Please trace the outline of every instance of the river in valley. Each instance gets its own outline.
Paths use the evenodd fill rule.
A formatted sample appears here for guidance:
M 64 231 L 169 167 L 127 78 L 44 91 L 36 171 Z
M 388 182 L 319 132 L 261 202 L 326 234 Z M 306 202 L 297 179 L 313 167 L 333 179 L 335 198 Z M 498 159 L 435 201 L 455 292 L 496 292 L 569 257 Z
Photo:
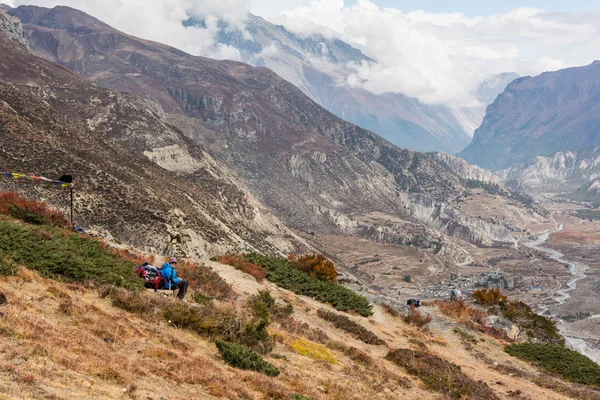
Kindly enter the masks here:
M 585 272 L 590 268 L 586 265 L 581 263 L 573 262 L 565 258 L 564 254 L 554 249 L 544 246 L 552 233 L 559 232 L 564 228 L 562 224 L 554 230 L 543 233 L 534 241 L 529 243 L 525 243 L 525 246 L 537 251 L 547 254 L 551 258 L 556 261 L 567 266 L 570 273 L 574 278 L 567 282 L 566 288 L 558 290 L 553 298 L 558 305 L 562 305 L 569 301 L 572 297 L 570 293 L 577 289 L 577 282 L 588 278 Z M 595 361 L 596 363 L 600 363 L 600 357 L 597 350 L 592 347 L 583 339 L 565 335 L 566 339 L 571 346 Z M 539 307 L 545 311 L 549 311 L 560 323 L 559 328 L 567 324 L 551 311 L 551 305 L 543 305 Z M 589 319 L 595 319 L 600 318 L 600 314 L 589 316 Z M 564 329 L 561 330 L 564 336 Z

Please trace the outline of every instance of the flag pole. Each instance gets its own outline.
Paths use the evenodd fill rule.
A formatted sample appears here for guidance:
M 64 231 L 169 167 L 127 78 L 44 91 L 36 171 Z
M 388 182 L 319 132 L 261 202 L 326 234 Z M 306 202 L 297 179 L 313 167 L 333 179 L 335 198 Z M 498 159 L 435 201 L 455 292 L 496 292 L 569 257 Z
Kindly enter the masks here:
M 73 202 L 74 191 L 73 185 L 71 182 L 70 189 L 70 217 L 71 225 L 73 225 L 73 219 L 74 201 Z

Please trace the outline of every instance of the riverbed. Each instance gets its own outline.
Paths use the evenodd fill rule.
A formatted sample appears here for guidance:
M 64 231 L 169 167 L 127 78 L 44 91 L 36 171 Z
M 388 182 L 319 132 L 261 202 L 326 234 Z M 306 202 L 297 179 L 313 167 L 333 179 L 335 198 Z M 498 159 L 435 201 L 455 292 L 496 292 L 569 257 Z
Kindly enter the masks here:
M 569 301 L 572 297 L 570 293 L 578 288 L 576 283 L 589 277 L 585 272 L 590 268 L 587 265 L 566 259 L 564 254 L 554 249 L 541 245 L 546 245 L 547 241 L 551 234 L 563 230 L 563 223 L 555 229 L 548 231 L 542 234 L 533 242 L 525 243 L 525 246 L 548 255 L 552 259 L 567 266 L 570 274 L 575 277 L 566 283 L 566 288 L 558 290 L 553 298 L 558 305 L 562 305 Z M 549 311 L 559 322 L 559 329 L 571 347 L 576 350 L 587 356 L 591 359 L 600 364 L 600 351 L 590 342 L 583 339 L 570 336 L 567 332 L 568 323 L 560 319 L 557 315 L 553 313 L 551 305 L 541 305 L 540 307 L 544 312 Z M 600 318 L 600 313 L 589 317 L 588 319 L 593 319 Z

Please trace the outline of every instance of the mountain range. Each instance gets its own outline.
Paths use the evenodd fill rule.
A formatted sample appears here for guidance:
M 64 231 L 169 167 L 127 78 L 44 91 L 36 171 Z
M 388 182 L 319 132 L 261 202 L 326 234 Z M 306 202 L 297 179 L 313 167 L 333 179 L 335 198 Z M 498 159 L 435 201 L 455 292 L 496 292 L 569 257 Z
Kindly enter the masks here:
M 481 105 L 469 107 L 424 104 L 417 99 L 394 93 L 374 94 L 358 87 L 352 87 L 347 82 L 348 75 L 352 72 L 352 64 L 378 62 L 338 38 L 328 38 L 318 34 L 308 35 L 298 35 L 279 25 L 275 25 L 260 17 L 250 14 L 245 23 L 245 29 L 233 28 L 223 23 L 216 39 L 217 43 L 234 47 L 239 50 L 243 61 L 251 65 L 267 67 L 302 90 L 308 96 L 338 117 L 374 132 L 400 147 L 420 151 L 438 151 L 452 154 L 461 150 L 469 144 L 474 130 L 480 125 L 484 115 L 486 105 L 491 103 L 510 81 L 519 76 L 513 73 L 499 74 L 481 83 L 475 96 Z M 203 26 L 203 21 L 187 20 L 186 25 Z
M 112 202 L 132 209 L 119 211 L 117 220 L 106 220 L 104 224 L 127 239 L 140 230 L 154 232 L 157 239 L 174 230 L 185 231 L 191 254 L 212 255 L 231 249 L 256 248 L 280 253 L 308 246 L 285 225 L 297 231 L 351 235 L 387 243 L 417 246 L 437 252 L 446 246 L 444 253 L 452 257 L 451 240 L 464 240 L 483 245 L 514 241 L 508 229 L 462 213 L 447 203 L 466 190 L 466 180 L 448 164 L 431 155 L 400 149 L 373 133 L 337 118 L 269 69 L 252 67 L 238 62 L 214 60 L 192 56 L 171 47 L 129 36 L 82 12 L 66 7 L 46 8 L 23 6 L 10 11 L 23 22 L 30 53 L 23 47 L 12 55 L 12 66 L 4 71 L 1 80 L 43 103 L 48 102 L 58 114 L 75 124 L 73 137 L 60 133 L 44 153 L 61 152 L 82 135 L 82 158 L 95 160 L 110 150 L 94 150 L 93 140 L 119 150 L 113 151 L 130 164 L 120 165 L 114 157 L 100 157 L 98 162 L 109 162 L 125 176 L 112 179 L 114 189 L 93 180 L 79 186 L 82 193 L 77 207 L 84 220 L 90 221 L 92 206 L 85 206 L 84 197 L 108 210 Z M 7 166 L 25 171 L 71 169 L 84 180 L 97 175 L 91 171 L 109 171 L 108 167 L 77 168 L 72 159 L 25 164 L 10 152 L 4 153 Z M 154 210 L 152 218 L 129 225 L 125 216 L 141 207 Z M 54 63 L 69 69 L 97 86 L 75 77 Z

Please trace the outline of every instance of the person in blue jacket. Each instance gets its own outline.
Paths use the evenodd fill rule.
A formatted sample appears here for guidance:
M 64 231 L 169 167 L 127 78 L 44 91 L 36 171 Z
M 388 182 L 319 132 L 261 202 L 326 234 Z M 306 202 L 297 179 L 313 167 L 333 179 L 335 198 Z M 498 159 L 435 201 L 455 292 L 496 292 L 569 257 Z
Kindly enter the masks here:
M 177 296 L 180 300 L 184 298 L 188 288 L 188 280 L 178 278 L 175 268 L 177 261 L 175 257 L 170 257 L 168 262 L 165 262 L 162 266 L 160 270 L 160 274 L 165 280 L 164 284 L 163 289 L 178 290 Z

